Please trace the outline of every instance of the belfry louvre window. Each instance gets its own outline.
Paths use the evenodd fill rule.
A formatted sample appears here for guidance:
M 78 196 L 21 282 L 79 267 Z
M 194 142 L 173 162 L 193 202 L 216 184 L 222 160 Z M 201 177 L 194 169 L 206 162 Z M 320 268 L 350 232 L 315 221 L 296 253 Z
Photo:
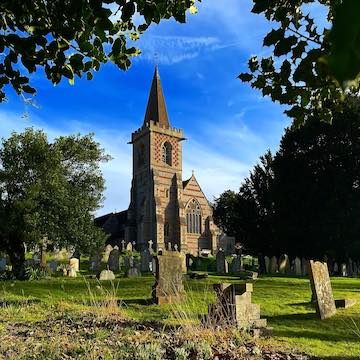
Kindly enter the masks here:
M 162 158 L 163 162 L 171 166 L 172 164 L 172 147 L 170 143 L 169 142 L 165 142 L 162 146 Z
M 194 199 L 189 202 L 189 203 L 186 208 L 186 212 L 187 232 L 189 233 L 193 233 L 200 234 L 201 232 L 201 209 L 199 203 Z

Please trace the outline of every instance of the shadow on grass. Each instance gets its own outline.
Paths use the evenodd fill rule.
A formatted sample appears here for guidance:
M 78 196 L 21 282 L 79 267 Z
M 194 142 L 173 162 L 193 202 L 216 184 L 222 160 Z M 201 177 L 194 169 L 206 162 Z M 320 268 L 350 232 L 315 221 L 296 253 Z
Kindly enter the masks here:
M 313 313 L 305 313 L 285 314 L 279 315 L 267 316 L 268 321 L 269 320 L 273 320 L 278 322 L 281 321 L 288 321 L 286 320 L 292 321 L 296 321 L 300 320 L 304 321 L 311 320 L 318 320 L 318 319 L 315 312 Z
M 39 299 L 23 299 L 19 300 L 0 300 L 0 308 L 3 308 L 11 306 L 24 306 L 36 304 L 41 303 L 41 300 Z
M 121 303 L 126 305 L 130 305 L 134 304 L 139 305 L 153 305 L 154 303 L 152 299 L 153 298 L 149 298 L 143 299 L 145 298 L 138 298 L 140 299 L 135 299 L 121 300 Z

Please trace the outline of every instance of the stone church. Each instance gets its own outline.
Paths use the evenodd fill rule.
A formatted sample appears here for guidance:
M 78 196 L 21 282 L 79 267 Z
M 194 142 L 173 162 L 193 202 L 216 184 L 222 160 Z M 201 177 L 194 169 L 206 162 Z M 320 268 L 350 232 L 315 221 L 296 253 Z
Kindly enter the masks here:
M 196 255 L 206 251 L 214 253 L 219 246 L 223 247 L 232 238 L 227 238 L 213 222 L 212 209 L 201 188 L 194 174 L 188 179 L 183 182 L 182 171 L 182 144 L 185 139 L 183 130 L 172 127 L 168 115 L 158 69 L 156 67 L 152 83 L 143 124 L 139 129 L 132 133 L 130 144 L 133 148 L 133 171 L 131 191 L 131 200 L 128 210 L 115 214 L 109 214 L 96 219 L 97 223 L 109 234 L 113 243 L 135 242 L 137 251 L 141 251 L 152 244 L 154 250 L 176 248 L 183 252 Z

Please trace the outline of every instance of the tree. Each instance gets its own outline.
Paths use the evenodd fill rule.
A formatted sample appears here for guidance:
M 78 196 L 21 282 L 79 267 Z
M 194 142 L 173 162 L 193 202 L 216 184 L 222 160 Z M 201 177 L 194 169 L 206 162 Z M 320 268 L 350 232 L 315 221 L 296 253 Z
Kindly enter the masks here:
M 273 252 L 273 210 L 272 187 L 274 177 L 272 167 L 273 156 L 269 150 L 267 153 L 260 157 L 260 161 L 251 172 L 249 177 L 245 178 L 238 193 L 229 190 L 224 192 L 215 202 L 214 218 L 218 226 L 229 235 L 234 237 L 243 244 L 246 251 L 255 254 L 259 252 L 265 252 L 269 253 Z
M 68 78 L 70 84 L 74 84 L 75 74 L 79 77 L 86 74 L 88 80 L 92 79 L 94 71 L 98 71 L 101 65 L 110 60 L 123 70 L 128 69 L 131 63 L 131 57 L 139 55 L 140 51 L 133 46 L 128 47 L 127 43 L 128 39 L 135 41 L 153 23 L 158 23 L 163 19 L 168 19 L 172 17 L 177 21 L 182 23 L 186 20 L 185 13 L 188 8 L 193 14 L 197 11 L 193 0 L 39 0 L 3 0 L 0 4 L 0 52 L 2 56 L 0 64 L 0 102 L 5 99 L 5 85 L 11 85 L 18 94 L 28 93 L 33 95 L 37 90 L 29 85 L 29 74 L 37 71 L 39 67 L 44 69 L 46 76 L 54 85 L 59 83 L 63 77 Z M 140 25 L 136 24 L 135 18 L 142 21 Z
M 360 208 L 360 101 L 354 97 L 346 100 L 342 112 L 334 112 L 333 125 L 321 122 L 319 118 L 312 118 L 302 127 L 298 129 L 293 127 L 287 130 L 281 141 L 280 148 L 275 157 L 273 165 L 274 173 L 274 187 L 273 191 L 275 202 L 276 226 L 275 230 L 279 247 L 293 255 L 321 258 L 326 254 L 331 257 L 341 260 L 351 257 L 360 258 L 359 224 Z
M 92 135 L 83 136 L 77 135 L 58 138 L 51 144 L 43 132 L 27 129 L 23 134 L 13 133 L 9 139 L 3 140 L 0 150 L 0 251 L 6 251 L 12 264 L 14 275 L 18 278 L 24 278 L 24 267 L 25 245 L 29 248 L 43 245 L 43 239 L 48 238 L 52 245 L 59 247 L 74 247 L 78 250 L 87 253 L 105 241 L 105 234 L 94 225 L 93 216 L 94 212 L 100 205 L 103 199 L 104 180 L 99 169 L 99 163 L 109 159 L 99 144 L 94 141 Z
M 296 125 L 303 124 L 309 117 L 315 117 L 331 123 L 334 112 L 341 111 L 345 95 L 350 88 L 354 93 L 359 93 L 360 75 L 360 24 L 357 16 L 360 11 L 360 2 L 356 0 L 322 0 L 318 1 L 328 10 L 327 21 L 333 25 L 330 29 L 322 28 L 308 12 L 306 5 L 314 3 L 314 0 L 254 0 L 254 6 L 252 12 L 265 15 L 266 19 L 276 24 L 274 28 L 264 37 L 263 45 L 272 48 L 273 55 L 259 59 L 256 55 L 252 57 L 248 61 L 249 72 L 239 74 L 241 81 L 249 82 L 253 88 L 261 90 L 264 96 L 270 96 L 272 100 L 289 106 L 285 112 L 288 116 L 294 119 Z

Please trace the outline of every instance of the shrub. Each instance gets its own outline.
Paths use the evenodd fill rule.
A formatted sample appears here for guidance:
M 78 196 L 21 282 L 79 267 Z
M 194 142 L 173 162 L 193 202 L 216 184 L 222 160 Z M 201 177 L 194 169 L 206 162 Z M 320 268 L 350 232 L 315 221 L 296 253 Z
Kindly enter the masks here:
M 50 277 L 51 276 L 51 272 L 49 268 L 49 267 L 34 266 L 30 266 L 25 269 L 25 274 L 27 279 L 30 280 L 38 280 Z

